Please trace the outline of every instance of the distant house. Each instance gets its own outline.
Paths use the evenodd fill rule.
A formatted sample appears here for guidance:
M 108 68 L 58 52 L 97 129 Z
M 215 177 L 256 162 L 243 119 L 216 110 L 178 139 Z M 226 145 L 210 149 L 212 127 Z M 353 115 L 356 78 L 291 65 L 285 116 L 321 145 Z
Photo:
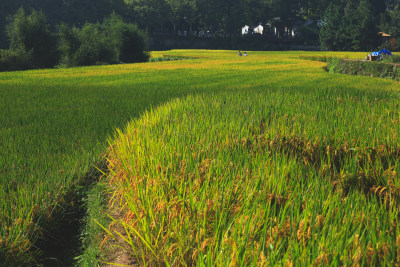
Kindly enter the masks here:
M 391 35 L 388 34 L 383 32 L 378 32 L 378 35 L 385 41 L 390 40 L 391 39 Z
M 264 28 L 260 23 L 260 25 L 254 28 L 253 33 L 261 34 L 262 36 Z
M 251 27 L 247 25 L 246 24 L 243 28 L 242 26 L 242 35 L 253 34 L 263 34 L 264 28 L 261 24 L 256 27 Z
M 242 27 L 242 35 L 247 35 L 249 32 L 249 26 L 248 25 L 244 25 L 246 26 Z

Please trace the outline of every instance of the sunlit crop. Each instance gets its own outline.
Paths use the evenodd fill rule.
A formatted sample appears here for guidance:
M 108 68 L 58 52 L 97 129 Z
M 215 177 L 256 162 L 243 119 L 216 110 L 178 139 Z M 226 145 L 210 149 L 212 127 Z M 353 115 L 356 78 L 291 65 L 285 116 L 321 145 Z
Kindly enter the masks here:
M 53 224 L 52 216 L 62 211 L 65 196 L 73 186 L 80 183 L 89 167 L 107 153 L 110 172 L 107 179 L 115 193 L 109 205 L 120 211 L 108 238 L 121 234 L 131 248 L 130 252 L 141 264 L 204 265 L 242 264 L 246 265 L 335 263 L 340 264 L 396 264 L 399 231 L 397 223 L 399 189 L 399 83 L 388 80 L 327 73 L 323 68 L 325 63 L 300 59 L 299 55 L 362 58 L 364 53 L 272 52 L 248 52 L 249 56 L 238 58 L 236 51 L 174 50 L 153 53 L 153 56 L 183 56 L 191 59 L 151 63 L 0 73 L 0 257 L 12 262 L 28 262 L 36 257 L 35 241 Z M 108 147 L 107 140 L 117 128 L 121 129 Z
M 129 245 L 128 253 L 142 265 L 250 266 L 334 264 L 339 265 L 391 265 L 399 263 L 400 232 L 398 224 L 400 192 L 399 175 L 400 142 L 399 109 L 400 100 L 397 83 L 378 80 L 336 75 L 332 77 L 320 70 L 323 65 L 317 62 L 301 61 L 292 57 L 269 56 L 266 52 L 252 63 L 251 58 L 226 60 L 210 65 L 209 70 L 221 65 L 220 72 L 234 69 L 242 74 L 242 82 L 237 84 L 238 90 L 222 93 L 209 93 L 173 101 L 142 116 L 117 133 L 108 150 L 109 182 L 113 192 L 110 207 L 117 210 L 119 215 L 113 215 L 106 239 L 121 237 Z M 263 70 L 262 82 L 257 83 L 258 72 L 250 73 L 256 69 Z M 246 83 L 251 78 L 253 86 Z

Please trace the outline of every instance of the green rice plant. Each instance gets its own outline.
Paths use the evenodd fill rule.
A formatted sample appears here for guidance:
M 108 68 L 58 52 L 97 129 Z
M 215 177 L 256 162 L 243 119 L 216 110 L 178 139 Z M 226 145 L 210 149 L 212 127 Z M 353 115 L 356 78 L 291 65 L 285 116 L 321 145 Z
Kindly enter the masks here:
M 392 206 L 397 196 L 398 150 L 398 83 L 388 80 L 326 73 L 322 68 L 326 63 L 300 60 L 298 52 L 248 52 L 248 57 L 238 58 L 235 51 L 185 50 L 174 50 L 166 52 L 153 52 L 153 57 L 165 55 L 189 59 L 165 62 L 0 73 L 0 260 L 8 265 L 24 265 L 41 260 L 38 242 L 54 229 L 61 215 L 70 204 L 67 196 L 89 179 L 90 167 L 97 162 L 108 146 L 106 141 L 116 128 L 122 129 L 129 120 L 147 116 L 149 125 L 154 122 L 153 113 L 159 114 L 155 128 L 165 124 L 164 114 L 149 111 L 167 103 L 191 95 L 210 95 L 210 99 L 190 98 L 191 109 L 187 110 L 186 104 L 176 104 L 183 112 L 170 107 L 172 128 L 160 127 L 166 132 L 154 132 L 154 138 L 164 133 L 172 143 L 166 147 L 166 141 L 151 141 L 151 134 L 143 140 L 145 147 L 136 151 L 141 157 L 128 156 L 125 164 L 131 175 L 135 169 L 127 166 L 141 166 L 140 173 L 144 174 L 147 167 L 160 164 L 160 170 L 152 168 L 152 174 L 162 176 L 160 187 L 171 193 L 159 193 L 169 201 L 171 218 L 158 222 L 157 227 L 152 229 L 157 213 L 141 213 L 135 205 L 127 216 L 147 216 L 147 221 L 140 221 L 141 227 L 149 230 L 140 235 L 147 243 L 134 251 L 143 262 L 170 262 L 174 264 L 196 262 L 208 264 L 231 262 L 233 253 L 238 263 L 254 262 L 256 253 L 260 261 L 278 263 L 292 260 L 291 250 L 306 253 L 296 239 L 297 230 L 286 231 L 283 225 L 288 225 L 278 213 L 290 214 L 294 201 L 300 198 L 284 190 L 285 185 L 269 179 L 269 192 L 263 191 L 271 200 L 258 199 L 251 179 L 254 157 L 260 157 L 260 166 L 267 162 L 277 166 L 291 165 L 294 172 L 289 177 L 302 177 L 302 186 L 307 186 L 306 177 L 323 177 L 336 193 L 348 198 L 353 192 L 354 185 L 362 185 L 360 198 L 371 197 Z M 168 233 L 180 230 L 180 219 L 185 217 L 189 206 L 192 213 L 206 215 L 199 219 L 195 216 L 187 221 L 197 226 L 198 239 L 182 235 L 167 237 L 165 246 L 160 238 L 171 223 L 175 228 Z M 245 216 L 258 213 L 250 204 L 253 200 L 262 204 L 264 217 L 272 218 L 264 228 L 258 216 L 258 231 Z M 269 246 L 262 241 L 250 244 L 246 237 L 267 239 L 273 233 L 286 235 Z M 344 53 L 300 52 L 306 56 L 344 57 Z M 115 200 L 119 196 L 122 203 L 137 196 L 131 192 L 115 191 Z M 300 223 L 300 214 L 304 207 L 296 202 L 296 215 L 292 215 L 292 222 Z M 120 233 L 133 232 L 128 221 L 115 230 Z M 162 155 L 146 158 L 156 147 L 164 148 Z M 217 192 L 223 192 L 224 201 L 212 203 Z M 155 259 L 145 255 L 152 255 L 151 250 L 165 256 Z M 147 189 L 140 183 L 137 191 L 144 196 Z M 247 205 L 236 211 L 235 205 L 241 201 Z M 189 174 L 193 185 L 182 183 Z M 351 53 L 349 58 L 358 58 L 364 53 Z M 233 191 L 235 183 L 243 185 L 240 191 Z M 248 228 L 235 228 L 238 220 Z M 269 150 L 271 159 L 260 155 Z M 237 176 L 244 180 L 239 183 L 231 180 Z M 266 177 L 253 181 L 266 184 Z M 187 222 L 185 232 L 194 231 Z M 326 257 L 337 261 L 337 253 Z M 131 233 L 131 238 L 134 242 L 138 236 Z M 182 120 L 188 122 L 186 126 L 178 124 Z M 284 173 L 281 169 L 275 176 L 279 177 Z M 198 133 L 191 136 L 180 132 Z M 199 250 L 194 256 L 193 246 Z M 259 173 L 271 173 L 273 169 Z M 220 255 L 221 247 L 225 252 Z
M 284 88 L 273 92 L 211 94 L 173 101 L 129 123 L 124 132 L 119 131 L 109 148 L 108 155 L 110 173 L 108 178 L 114 194 L 112 207 L 121 212 L 115 218 L 110 234 L 123 236 L 131 249 L 131 255 L 142 265 L 150 266 L 167 265 L 182 265 L 219 266 L 232 265 L 257 266 L 261 265 L 360 264 L 396 264 L 398 202 L 393 182 L 398 176 L 398 153 L 390 154 L 387 150 L 396 149 L 397 142 L 390 143 L 386 132 L 380 132 L 371 136 L 364 131 L 378 122 L 391 127 L 389 132 L 399 132 L 399 128 L 391 125 L 393 114 L 382 112 L 391 109 L 390 100 L 383 105 L 367 96 L 360 101 L 350 97 L 343 100 L 331 100 L 323 94 L 308 95 L 301 92 L 287 95 Z M 345 126 L 375 112 L 379 113 L 375 118 L 360 124 L 361 129 Z M 378 147 L 384 143 L 388 146 L 381 152 L 373 152 L 366 146 Z M 347 108 L 358 111 L 349 114 Z M 352 105 L 343 105 L 347 101 L 351 101 Z M 330 118 L 333 112 L 338 118 Z

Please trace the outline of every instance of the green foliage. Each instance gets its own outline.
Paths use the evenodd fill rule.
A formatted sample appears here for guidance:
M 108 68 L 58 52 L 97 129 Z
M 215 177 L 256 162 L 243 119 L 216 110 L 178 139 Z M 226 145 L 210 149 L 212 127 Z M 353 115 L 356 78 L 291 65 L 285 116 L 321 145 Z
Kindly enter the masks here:
M 37 10 L 42 10 L 47 17 L 52 30 L 58 25 L 64 22 L 71 26 L 82 27 L 87 22 L 95 23 L 95 22 L 100 21 L 105 17 L 110 15 L 113 10 L 120 14 L 123 14 L 126 19 L 132 18 L 128 9 L 123 0 L 55 0 L 49 1 L 39 0 L 35 1 L 27 0 L 0 0 L 0 48 L 8 48 L 8 41 L 4 33 L 3 36 L 3 30 L 7 23 L 7 17 L 16 13 L 21 6 L 27 11 L 34 9 Z
M 383 57 L 383 58 L 381 62 L 390 63 L 400 63 L 400 57 L 399 55 L 395 55 L 389 56 L 390 55 L 386 55 L 384 56 Z
M 81 233 L 82 243 L 82 254 L 76 258 L 76 266 L 87 267 L 99 266 L 97 261 L 100 253 L 100 246 L 103 239 L 103 230 L 98 224 L 105 225 L 110 223 L 110 219 L 107 215 L 107 199 L 103 196 L 107 190 L 107 186 L 103 183 L 99 182 L 89 189 L 89 191 L 84 199 L 86 208 L 85 226 Z M 109 253 L 113 253 L 113 251 L 102 251 L 102 254 Z
M 0 71 L 22 70 L 34 68 L 40 68 L 53 67 L 58 61 L 58 53 L 56 47 L 56 41 L 55 36 L 49 31 L 49 26 L 46 22 L 46 18 L 43 13 L 32 10 L 31 15 L 26 15 L 24 9 L 20 8 L 16 14 L 12 17 L 12 21 L 7 27 L 7 33 L 10 40 L 10 48 L 7 50 L 0 50 Z
M 339 73 L 340 71 L 339 69 L 338 71 L 338 66 L 340 62 L 340 58 L 334 57 L 327 61 L 327 69 L 329 72 L 336 73 L 334 72 Z
M 393 9 L 387 12 L 383 15 L 382 16 L 382 24 L 380 25 L 380 29 L 381 31 L 391 35 L 395 39 L 400 37 L 400 6 L 396 5 Z M 382 48 L 384 48 L 388 49 L 392 47 L 391 40 L 387 40 L 383 45 L 382 43 Z M 400 49 L 400 44 L 398 40 L 397 42 L 396 40 L 394 50 L 399 51 Z
M 103 26 L 99 24 L 92 24 L 88 23 L 83 26 L 83 28 L 77 32 L 78 38 L 80 41 L 80 46 L 74 55 L 74 62 L 76 66 L 82 66 L 98 64 L 105 63 L 118 63 L 118 57 L 111 38 L 106 33 Z
M 80 47 L 80 43 L 79 39 L 77 35 L 77 29 L 75 28 L 70 28 L 67 24 L 63 23 L 57 27 L 58 47 L 61 56 L 60 57 L 60 65 L 63 66 L 69 67 L 70 66 L 75 66 L 76 64 L 74 61 L 74 55 L 79 48 Z
M 314 24 L 311 25 L 303 26 L 302 26 L 297 29 L 297 33 L 301 35 L 301 37 L 305 39 L 306 40 L 318 40 L 319 36 L 320 28 L 318 25 Z
M 60 25 L 58 29 L 59 43 L 59 47 L 61 54 L 61 64 L 69 67 L 74 66 L 85 66 L 99 64 L 113 64 L 121 62 L 127 63 L 142 62 L 146 62 L 150 56 L 147 50 L 147 36 L 135 25 L 123 22 L 122 18 L 113 13 L 110 17 L 106 18 L 102 24 L 98 23 L 95 24 L 87 23 L 80 29 L 75 28 L 71 29 L 64 24 Z
M 168 21 L 169 11 L 167 4 L 165 0 L 125 0 L 129 10 L 131 11 L 136 23 L 142 27 L 140 28 L 145 28 L 154 31 L 160 31 L 163 27 Z
M 321 46 L 327 49 L 334 50 L 339 50 L 339 48 L 343 46 L 342 41 L 345 37 L 344 36 L 345 33 L 343 32 L 341 24 L 344 13 L 342 9 L 338 5 L 330 4 L 325 13 L 325 17 L 326 23 L 322 28 L 320 32 L 320 38 Z
M 400 80 L 400 69 L 398 65 L 394 64 L 389 64 L 399 61 L 399 56 L 392 57 L 386 57 L 385 62 L 375 62 L 355 60 L 349 60 L 336 58 L 329 60 L 328 68 L 330 72 L 346 74 L 385 78 L 397 80 Z M 389 61 L 390 63 L 385 63 Z
M 320 40 L 322 48 L 328 50 L 352 51 L 367 50 L 377 47 L 378 36 L 377 33 L 378 32 L 376 20 L 377 20 L 372 11 L 372 8 L 368 1 L 360 1 L 358 5 L 351 1 L 346 2 L 348 3 L 331 3 L 325 13 L 326 24 L 321 28 L 320 35 Z
M 197 57 L 186 56 L 174 55 L 170 55 L 166 54 L 161 57 L 150 58 L 149 62 L 155 62 L 170 61 L 185 60 L 192 59 L 196 59 Z
M 5 71 L 24 70 L 29 69 L 32 67 L 33 63 L 33 50 L 27 51 L 22 47 L 19 47 L 13 50 L 0 50 L 0 71 Z
M 119 60 L 126 63 L 142 62 L 146 62 L 150 57 L 147 46 L 147 39 L 146 34 L 140 31 L 136 25 L 129 24 L 125 24 L 121 32 L 122 44 L 120 48 L 120 56 Z
M 57 34 L 50 33 L 49 27 L 46 23 L 46 18 L 42 12 L 33 11 L 29 16 L 25 15 L 25 11 L 21 8 L 14 16 L 12 22 L 7 29 L 11 41 L 9 50 L 2 50 L 0 54 L 0 71 L 11 70 L 19 70 L 33 68 L 40 68 L 53 67 L 58 64 L 66 67 L 91 65 L 100 64 L 112 64 L 122 62 L 130 63 L 137 62 L 145 62 L 149 59 L 149 54 L 147 50 L 147 36 L 135 25 L 126 23 L 114 13 L 101 24 L 86 23 L 81 29 L 75 27 L 71 28 L 65 23 L 60 24 L 57 28 Z
M 110 17 L 105 19 L 103 23 L 103 27 L 110 37 L 110 42 L 112 42 L 115 50 L 118 55 L 119 61 L 126 63 L 145 62 L 149 59 L 149 55 L 147 45 L 147 37 L 145 33 L 139 29 L 136 25 L 128 23 L 124 23 L 122 18 L 113 13 Z
M 325 56 L 308 56 L 300 55 L 299 58 L 305 60 L 309 60 L 323 62 L 327 62 L 331 60 L 332 58 L 333 57 Z
M 15 51 L 24 49 L 27 51 L 31 51 L 32 55 L 32 68 L 41 68 L 52 67 L 58 63 L 58 55 L 56 45 L 56 38 L 50 31 L 49 26 L 46 21 L 46 18 L 43 12 L 32 11 L 30 15 L 26 15 L 24 9 L 20 8 L 14 16 L 12 22 L 7 26 L 7 31 L 10 41 L 10 50 Z
M 376 45 L 376 36 L 369 35 L 379 30 L 387 32 L 397 38 L 400 26 L 399 21 L 398 2 L 378 0 L 337 0 L 333 1 L 323 0 L 309 0 L 305 1 L 293 0 L 163 0 L 69 0 L 54 0 L 50 4 L 40 1 L 18 0 L 20 1 L 4 0 L 0 2 L 0 29 L 4 28 L 7 16 L 16 12 L 18 7 L 22 6 L 27 10 L 33 9 L 43 10 L 47 16 L 52 28 L 64 22 L 68 25 L 80 28 L 86 23 L 95 23 L 110 15 L 114 11 L 121 15 L 124 20 L 137 25 L 151 34 L 175 34 L 179 30 L 191 33 L 208 30 L 221 35 L 238 35 L 241 27 L 245 24 L 251 25 L 264 24 L 271 21 L 273 27 L 277 27 L 280 37 L 286 28 L 291 29 L 299 27 L 298 22 L 308 20 L 324 20 L 324 14 L 327 15 L 327 8 L 330 3 L 346 12 L 345 17 L 340 18 L 340 23 L 336 25 L 341 31 L 335 31 L 334 27 L 326 30 L 324 36 L 321 40 L 326 48 L 330 49 L 329 35 L 344 40 L 333 43 L 332 50 L 369 50 Z M 302 27 L 301 31 L 306 45 L 309 40 L 314 41 L 318 39 L 319 28 L 314 25 L 314 27 Z M 0 33 L 0 48 L 7 46 L 7 38 Z
M 158 62 L 169 61 L 182 60 L 178 58 L 164 57 L 155 57 L 157 58 L 152 58 L 148 61 L 151 62 Z

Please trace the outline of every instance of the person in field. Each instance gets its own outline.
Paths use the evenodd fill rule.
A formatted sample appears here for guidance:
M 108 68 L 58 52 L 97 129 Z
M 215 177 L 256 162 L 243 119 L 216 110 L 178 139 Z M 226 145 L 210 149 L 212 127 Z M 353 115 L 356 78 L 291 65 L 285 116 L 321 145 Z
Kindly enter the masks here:
M 240 57 L 242 56 L 242 52 L 240 50 L 238 53 L 239 58 Z
M 244 56 L 246 57 L 247 56 L 247 52 L 244 52 Z

